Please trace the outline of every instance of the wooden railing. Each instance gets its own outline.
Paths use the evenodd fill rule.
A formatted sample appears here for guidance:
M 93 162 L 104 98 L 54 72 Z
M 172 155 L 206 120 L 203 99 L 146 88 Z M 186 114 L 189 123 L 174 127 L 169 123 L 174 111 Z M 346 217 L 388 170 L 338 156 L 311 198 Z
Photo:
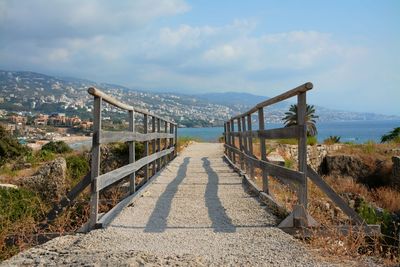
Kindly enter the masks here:
M 225 155 L 229 162 L 232 164 L 251 181 L 255 176 L 255 168 L 261 169 L 262 175 L 262 193 L 269 196 L 269 176 L 275 177 L 296 191 L 298 202 L 294 207 L 292 212 L 287 218 L 283 220 L 279 226 L 282 228 L 292 228 L 316 226 L 318 223 L 307 213 L 308 201 L 308 193 L 307 189 L 308 177 L 338 206 L 357 224 L 364 226 L 366 225 L 362 218 L 341 198 L 334 191 L 318 174 L 307 165 L 307 153 L 306 96 L 307 92 L 313 88 L 313 84 L 308 82 L 289 91 L 260 103 L 255 106 L 245 113 L 233 117 L 225 122 L 224 127 Z M 298 140 L 298 170 L 291 169 L 272 163 L 267 160 L 267 154 L 266 139 L 280 139 L 295 138 Z M 264 108 L 271 105 L 295 96 L 297 96 L 297 125 L 293 126 L 266 130 L 264 112 Z M 257 158 L 253 153 L 253 138 L 259 138 L 260 145 L 261 159 Z M 253 125 L 252 114 L 257 112 L 258 130 L 253 130 Z
M 130 195 L 135 194 L 137 187 L 149 181 L 149 177 L 157 172 L 169 161 L 173 159 L 176 155 L 177 141 L 177 124 L 145 111 L 120 102 L 99 90 L 92 87 L 88 89 L 88 93 L 94 96 L 92 153 L 91 168 L 91 181 L 90 216 L 88 228 L 91 229 L 99 227 L 115 215 L 115 207 L 99 218 L 99 192 L 109 186 L 129 176 L 129 191 Z M 111 142 L 128 142 L 129 146 L 129 164 L 104 174 L 100 174 L 100 146 Z M 129 116 L 129 131 L 115 132 L 102 130 L 102 105 L 103 101 L 128 112 Z M 144 156 L 135 162 L 135 142 L 144 142 Z M 143 134 L 136 131 L 135 116 L 143 116 Z M 140 168 L 144 168 L 144 172 L 143 183 L 137 184 L 136 173 Z M 165 147 L 161 147 L 161 139 L 165 139 Z M 152 154 L 149 154 L 149 145 L 151 144 Z M 149 132 L 149 119 L 151 122 L 151 132 Z M 150 169 L 153 171 L 150 175 Z

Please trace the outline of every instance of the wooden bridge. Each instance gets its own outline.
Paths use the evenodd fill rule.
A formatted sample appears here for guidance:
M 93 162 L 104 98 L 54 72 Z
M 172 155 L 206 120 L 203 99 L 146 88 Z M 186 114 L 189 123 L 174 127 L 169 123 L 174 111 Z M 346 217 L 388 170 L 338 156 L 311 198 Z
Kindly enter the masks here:
M 318 228 L 318 223 L 307 212 L 307 184 L 308 178 L 348 215 L 356 227 L 368 232 L 376 229 L 367 225 L 324 181 L 318 174 L 307 165 L 306 140 L 306 93 L 313 88 L 312 83 L 307 83 L 283 94 L 260 103 L 245 113 L 232 118 L 225 123 L 224 144 L 212 143 L 197 143 L 187 148 L 177 156 L 177 124 L 145 111 L 124 104 L 94 88 L 88 90 L 94 97 L 94 126 L 91 171 L 49 215 L 52 219 L 87 186 L 91 186 L 90 219 L 84 230 L 93 230 L 85 235 L 74 235 L 57 238 L 45 244 L 22 253 L 11 259 L 10 264 L 79 264 L 86 263 L 118 265 L 124 264 L 195 265 L 279 265 L 314 266 L 321 263 L 319 258 L 305 249 L 302 244 L 284 232 L 303 231 L 311 227 Z M 264 107 L 297 96 L 298 114 L 298 125 L 279 129 L 265 130 Z M 289 169 L 269 162 L 266 157 L 266 139 L 298 138 L 298 170 Z M 129 164 L 107 173 L 100 174 L 100 146 L 112 142 L 129 142 Z M 269 177 L 275 177 L 296 192 L 298 201 L 290 215 L 282 221 L 275 212 L 281 208 L 269 194 Z M 101 111 L 103 101 L 129 112 L 129 132 L 110 132 L 101 130 Z M 129 180 L 129 194 L 107 213 L 99 213 L 99 193 L 124 180 Z M 144 142 L 145 151 L 143 157 L 135 160 L 134 142 Z M 253 138 L 259 138 L 261 158 L 253 154 Z M 262 188 L 258 188 L 252 179 L 259 171 L 262 175 Z M 253 121 L 258 121 L 257 130 L 253 130 Z

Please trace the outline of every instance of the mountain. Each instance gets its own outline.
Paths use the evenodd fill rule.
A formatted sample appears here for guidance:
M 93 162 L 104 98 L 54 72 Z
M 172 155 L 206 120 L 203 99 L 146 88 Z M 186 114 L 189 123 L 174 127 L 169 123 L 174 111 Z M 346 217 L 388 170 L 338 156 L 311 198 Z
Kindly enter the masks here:
M 94 86 L 120 100 L 124 102 L 176 121 L 183 127 L 194 127 L 221 126 L 223 122 L 232 116 L 243 112 L 258 103 L 268 99 L 268 97 L 242 93 L 229 92 L 225 93 L 211 93 L 196 95 L 173 93 L 158 93 L 132 89 L 119 85 L 104 83 L 98 83 L 84 79 L 56 77 L 38 73 L 21 71 L 0 71 L 0 109 L 30 114 L 41 113 L 55 113 L 60 112 L 65 113 L 69 116 L 76 115 L 87 120 L 92 117 L 91 111 L 94 98 L 87 93 L 87 87 Z M 389 116 L 367 113 L 361 113 L 332 110 L 317 106 L 316 109 L 321 121 L 344 120 L 367 120 L 400 119 L 398 116 Z M 280 123 L 291 102 L 283 101 L 266 109 L 266 117 L 268 122 Z M 104 119 L 119 120 L 127 120 L 127 114 L 123 111 L 108 105 L 104 105 Z

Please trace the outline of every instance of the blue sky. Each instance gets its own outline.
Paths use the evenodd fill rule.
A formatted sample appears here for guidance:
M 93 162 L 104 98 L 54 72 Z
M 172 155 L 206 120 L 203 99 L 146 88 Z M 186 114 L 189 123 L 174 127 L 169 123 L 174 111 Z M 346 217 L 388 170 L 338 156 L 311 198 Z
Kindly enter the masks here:
M 191 93 L 235 91 L 273 96 L 307 81 L 313 82 L 315 86 L 308 99 L 314 104 L 337 109 L 400 115 L 400 52 L 400 1 L 206 1 L 162 0 L 108 1 L 104 0 L 68 1 L 40 0 L 25 1 L 19 0 L 0 0 L 0 68 L 8 70 L 27 70 L 62 76 L 71 76 L 119 84 L 138 89 Z

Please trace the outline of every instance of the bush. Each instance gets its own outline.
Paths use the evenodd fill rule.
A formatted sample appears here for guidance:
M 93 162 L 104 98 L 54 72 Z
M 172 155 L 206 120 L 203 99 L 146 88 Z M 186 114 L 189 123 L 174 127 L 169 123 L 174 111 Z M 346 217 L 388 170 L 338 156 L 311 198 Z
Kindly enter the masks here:
M 294 138 L 290 138 L 286 139 L 276 139 L 276 142 L 280 144 L 297 145 L 298 143 L 298 139 Z M 312 146 L 317 144 L 318 143 L 317 138 L 316 136 L 308 136 L 307 139 L 307 145 L 311 145 Z
M 89 163 L 87 159 L 82 155 L 72 155 L 67 157 L 66 156 L 67 170 L 67 174 L 69 178 L 73 181 L 77 181 L 81 179 L 84 175 L 89 172 Z
M 27 190 L 23 189 L 8 189 L 0 188 L 0 218 L 2 218 L 0 226 L 0 230 L 8 224 L 14 223 L 19 220 L 30 217 L 37 219 L 42 215 L 43 210 L 41 201 L 39 197 L 35 194 Z
M 114 143 L 110 145 L 110 149 L 111 149 L 113 153 L 117 154 L 118 156 L 125 157 L 129 155 L 129 148 L 128 143 Z M 143 157 L 145 151 L 144 150 L 144 144 L 139 142 L 135 142 L 135 160 L 137 160 Z
M 18 157 L 23 156 L 29 153 L 32 150 L 28 147 L 20 144 L 17 139 L 12 136 L 1 126 L 0 127 L 0 166 L 7 162 L 11 160 L 17 159 Z
M 41 150 L 44 151 L 48 151 L 60 154 L 70 152 L 73 150 L 63 141 L 50 141 L 50 142 L 42 146 Z
M 329 145 L 331 145 L 336 143 L 340 143 L 340 141 L 341 137 L 339 136 L 330 136 L 324 140 L 323 143 Z

